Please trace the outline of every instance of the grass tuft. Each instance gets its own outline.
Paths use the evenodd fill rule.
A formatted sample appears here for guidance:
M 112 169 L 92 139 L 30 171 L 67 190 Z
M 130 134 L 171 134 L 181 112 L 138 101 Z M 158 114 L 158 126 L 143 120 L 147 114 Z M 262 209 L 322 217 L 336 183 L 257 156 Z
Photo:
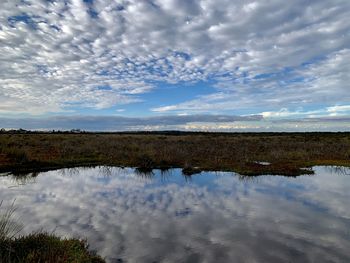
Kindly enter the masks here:
M 3 212 L 0 209 L 0 262 L 23 263 L 64 263 L 68 262 L 81 263 L 104 263 L 105 261 L 95 253 L 89 250 L 87 241 L 74 238 L 72 239 L 66 239 L 55 236 L 55 235 L 43 232 L 30 234 L 26 236 L 18 236 L 23 227 L 14 220 L 14 214 L 16 210 L 13 202 L 11 206 Z M 2 207 L 3 203 L 1 200 L 0 204 L 0 208 Z
M 64 263 L 68 262 L 81 263 L 101 263 L 105 262 L 104 260 L 93 252 L 88 251 L 88 243 L 84 240 L 74 239 L 63 239 L 48 233 L 34 233 L 29 235 L 11 239 L 0 239 L 0 262 L 25 263 Z
M 19 224 L 13 219 L 14 212 L 15 214 L 16 209 L 14 205 L 15 201 L 14 201 L 9 208 L 8 208 L 4 211 L 6 212 L 0 213 L 0 240 L 7 240 L 12 239 L 22 231 L 23 227 Z M 2 200 L 0 203 L 0 209 L 2 208 L 3 202 Z

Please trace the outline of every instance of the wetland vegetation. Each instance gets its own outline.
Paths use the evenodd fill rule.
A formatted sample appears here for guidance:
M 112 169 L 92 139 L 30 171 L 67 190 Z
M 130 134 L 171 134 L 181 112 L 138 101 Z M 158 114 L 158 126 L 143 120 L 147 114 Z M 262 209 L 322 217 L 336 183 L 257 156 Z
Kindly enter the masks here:
M 140 171 L 158 168 L 164 169 L 178 167 L 183 168 L 185 174 L 197 173 L 202 170 L 231 171 L 246 175 L 271 174 L 294 175 L 312 173 L 311 169 L 303 169 L 316 165 L 350 165 L 350 133 L 201 133 L 167 132 L 113 133 L 89 133 L 78 131 L 49 133 L 31 132 L 21 131 L 3 132 L 0 136 L 0 172 L 14 172 L 41 171 L 66 167 L 104 165 L 138 167 Z
M 23 228 L 17 218 L 14 218 L 16 208 L 15 208 L 14 203 L 7 209 L 1 209 L 2 201 L 0 203 L 0 262 L 23 263 L 63 263 L 67 262 L 86 263 L 101 263 L 105 262 L 101 257 L 90 251 L 86 240 L 75 238 L 66 239 L 56 236 L 52 233 L 42 232 L 35 232 L 28 235 L 19 235 Z

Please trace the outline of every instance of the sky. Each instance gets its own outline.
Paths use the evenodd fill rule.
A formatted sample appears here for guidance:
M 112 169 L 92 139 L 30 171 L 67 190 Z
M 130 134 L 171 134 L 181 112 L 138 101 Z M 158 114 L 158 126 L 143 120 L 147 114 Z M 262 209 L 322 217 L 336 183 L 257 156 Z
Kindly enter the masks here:
M 350 0 L 271 0 L 265 1 L 235 0 L 0 0 L 0 128 L 52 129 L 119 130 L 184 130 L 219 131 L 350 131 Z

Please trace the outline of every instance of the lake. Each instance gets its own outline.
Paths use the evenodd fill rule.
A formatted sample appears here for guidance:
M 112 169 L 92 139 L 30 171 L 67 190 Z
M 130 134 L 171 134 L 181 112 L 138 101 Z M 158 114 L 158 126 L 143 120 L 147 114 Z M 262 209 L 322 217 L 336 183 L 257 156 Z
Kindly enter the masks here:
M 129 168 L 102 167 L 65 169 L 18 177 L 10 175 L 0 177 L 0 200 L 4 201 L 4 206 L 10 205 L 15 199 L 17 219 L 25 225 L 22 234 L 40 230 L 53 231 L 59 236 L 87 238 L 91 249 L 95 250 L 109 262 L 350 262 L 350 168 L 314 167 L 315 175 L 294 177 L 272 176 L 246 177 L 234 173 L 216 172 L 204 172 L 190 177 L 183 176 L 179 168 L 166 171 L 155 170 L 151 173 L 144 174 Z

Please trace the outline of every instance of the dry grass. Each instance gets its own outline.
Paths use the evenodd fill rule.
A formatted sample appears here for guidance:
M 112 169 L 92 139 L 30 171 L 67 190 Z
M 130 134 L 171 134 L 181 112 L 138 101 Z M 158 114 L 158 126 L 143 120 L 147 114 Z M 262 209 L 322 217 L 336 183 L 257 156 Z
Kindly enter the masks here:
M 230 134 L 214 133 L 182 133 L 170 134 L 164 133 L 136 134 L 105 134 L 90 133 L 86 134 L 0 134 L 0 171 L 20 171 L 66 167 L 80 165 L 114 165 L 139 167 L 147 169 L 170 167 L 198 167 L 203 170 L 227 170 L 239 172 L 243 174 L 276 174 L 295 175 L 308 172 L 299 168 L 322 164 L 337 165 L 350 165 L 350 133 L 234 133 Z M 254 161 L 269 161 L 272 165 L 261 165 Z

